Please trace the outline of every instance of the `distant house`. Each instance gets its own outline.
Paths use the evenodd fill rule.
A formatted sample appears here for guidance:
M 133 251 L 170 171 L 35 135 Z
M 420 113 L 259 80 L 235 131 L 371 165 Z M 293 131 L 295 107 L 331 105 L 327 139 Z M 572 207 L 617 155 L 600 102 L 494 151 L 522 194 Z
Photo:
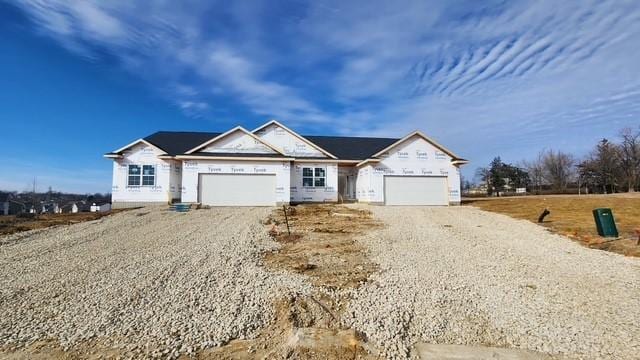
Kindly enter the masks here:
M 486 183 L 483 183 L 476 186 L 474 186 L 467 190 L 466 193 L 468 195 L 486 195 L 488 192 L 488 187 Z
M 12 194 L 8 193 L 2 193 L 0 196 L 0 215 L 13 215 L 25 212 L 25 204 L 18 201 L 12 199 Z
M 109 203 L 93 203 L 90 208 L 90 211 L 93 212 L 107 212 L 111 210 L 111 204 Z
M 9 195 L 11 194 L 1 193 L 0 196 L 0 215 L 9 215 Z
M 58 204 L 54 202 L 50 202 L 48 203 L 43 203 L 41 208 L 41 212 L 39 213 L 50 213 L 52 214 L 59 213 L 59 211 L 60 213 Z
M 91 206 L 91 204 L 87 202 L 83 201 L 78 202 L 74 203 L 74 211 L 71 211 L 75 213 L 82 212 L 90 212 Z
M 64 213 L 72 213 L 87 212 L 91 211 L 91 206 L 89 203 L 82 201 L 78 201 L 76 202 L 72 202 L 68 203 L 61 207 L 61 212 Z

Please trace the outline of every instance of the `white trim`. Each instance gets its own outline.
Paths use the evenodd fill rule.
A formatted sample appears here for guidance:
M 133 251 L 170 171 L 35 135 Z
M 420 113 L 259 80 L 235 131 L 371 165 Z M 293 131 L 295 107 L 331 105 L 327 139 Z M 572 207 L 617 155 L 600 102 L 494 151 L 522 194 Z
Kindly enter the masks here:
M 356 164 L 356 167 L 359 167 L 366 164 L 367 163 L 371 162 L 378 163 L 383 160 L 381 159 L 376 159 L 368 158 L 370 159 L 366 159 Z
M 323 159 L 309 158 L 305 159 L 304 157 L 299 157 L 292 160 L 295 162 L 316 163 L 328 163 L 349 164 L 355 164 L 359 162 L 359 160 L 353 160 Z
M 298 134 L 292 130 L 283 125 L 276 120 L 270 120 L 268 122 L 253 130 L 252 133 L 255 133 L 264 128 L 270 125 L 275 124 L 279 126 L 288 132 L 295 137 L 313 147 L 319 151 L 330 157 L 334 159 L 338 159 L 338 158 L 326 150 L 320 147 L 309 140 Z
M 378 157 L 380 156 L 392 148 L 404 142 L 412 137 L 416 135 L 423 138 L 425 140 L 440 150 L 451 156 L 454 160 L 460 158 L 449 150 L 421 132 L 416 130 L 399 140 L 390 145 L 372 156 L 373 157 Z
M 469 161 L 468 160 L 460 159 L 458 160 L 453 160 L 451 163 L 454 165 L 464 165 L 469 163 Z
M 166 151 L 163 150 L 149 142 L 144 139 L 141 138 L 137 140 L 113 152 L 114 153 L 119 153 L 139 143 L 143 143 L 156 149 L 160 151 L 165 155 L 166 155 Z
M 254 161 L 292 161 L 295 159 L 293 158 L 269 157 L 246 157 L 238 156 L 236 157 L 212 156 L 184 155 L 178 155 L 175 159 L 186 160 L 231 160 Z
M 119 154 L 104 154 L 103 157 L 112 159 L 116 159 L 123 158 L 123 156 Z
M 256 135 L 240 126 L 235 126 L 237 127 L 231 129 L 226 132 L 215 137 L 205 142 L 184 153 L 186 154 L 190 154 L 211 144 L 237 131 L 240 131 L 246 134 L 280 154 L 285 155 L 283 151 L 274 146 L 260 138 L 256 136 Z

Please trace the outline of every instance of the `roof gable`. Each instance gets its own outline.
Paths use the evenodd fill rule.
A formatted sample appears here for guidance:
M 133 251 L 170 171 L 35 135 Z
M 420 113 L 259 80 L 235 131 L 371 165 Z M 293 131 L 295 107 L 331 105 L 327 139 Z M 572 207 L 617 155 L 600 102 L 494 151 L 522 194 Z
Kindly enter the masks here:
M 223 138 L 221 138 L 199 150 L 199 152 L 210 153 L 241 153 L 264 154 L 279 154 L 274 149 L 268 146 L 258 139 L 241 131 L 236 131 L 230 134 L 229 134 Z
M 143 147 L 150 147 L 154 149 L 160 153 L 165 153 L 165 151 L 159 147 L 150 142 L 145 139 L 139 139 L 131 143 L 124 146 L 113 152 L 111 153 L 114 154 L 120 154 L 120 155 L 127 151 L 132 151 L 134 148 L 142 146 Z
M 452 152 L 432 139 L 428 137 L 420 131 L 415 131 L 400 139 L 378 152 L 371 157 L 382 157 L 391 150 L 407 141 L 416 136 L 421 138 L 434 147 L 450 157 L 451 157 L 451 160 L 463 160 L 456 155 Z
M 274 119 L 253 130 L 253 133 L 264 140 L 277 146 L 288 156 L 302 157 L 325 158 L 327 157 L 337 159 L 335 155 L 281 124 Z
M 191 154 L 195 152 L 226 153 L 234 153 L 243 154 L 247 153 L 262 154 L 280 154 L 285 155 L 282 151 L 243 128 L 238 126 L 203 143 L 185 152 L 185 154 Z
M 149 162 L 154 161 L 160 156 L 165 155 L 165 152 L 157 147 L 144 141 L 141 141 L 121 152 L 121 158 L 127 161 L 136 162 Z

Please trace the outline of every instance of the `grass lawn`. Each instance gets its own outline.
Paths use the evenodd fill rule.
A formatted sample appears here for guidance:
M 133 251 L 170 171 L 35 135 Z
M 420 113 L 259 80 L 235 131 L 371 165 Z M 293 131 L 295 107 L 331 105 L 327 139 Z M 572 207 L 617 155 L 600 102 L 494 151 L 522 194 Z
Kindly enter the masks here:
M 463 202 L 467 205 L 471 205 L 489 211 L 505 214 L 520 219 L 524 219 L 537 222 L 538 217 L 546 207 L 550 212 L 542 225 L 557 233 L 567 236 L 591 247 L 615 252 L 630 256 L 640 256 L 640 246 L 636 245 L 637 238 L 633 229 L 640 229 L 640 194 L 615 194 L 613 195 L 584 195 L 580 196 L 570 195 L 534 196 L 519 197 L 470 199 Z M 596 208 L 611 208 L 614 216 L 621 239 L 614 241 L 598 236 L 592 212 Z

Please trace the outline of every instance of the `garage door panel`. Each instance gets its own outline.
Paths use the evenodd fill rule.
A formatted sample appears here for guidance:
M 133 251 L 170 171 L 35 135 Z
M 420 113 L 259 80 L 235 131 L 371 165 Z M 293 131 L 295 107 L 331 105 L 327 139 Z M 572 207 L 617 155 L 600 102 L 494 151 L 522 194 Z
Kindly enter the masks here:
M 384 176 L 384 193 L 386 205 L 449 205 L 448 194 L 447 177 L 408 176 Z
M 199 202 L 205 205 L 218 206 L 274 206 L 276 203 L 276 175 L 259 175 L 221 174 L 201 174 L 199 178 Z

